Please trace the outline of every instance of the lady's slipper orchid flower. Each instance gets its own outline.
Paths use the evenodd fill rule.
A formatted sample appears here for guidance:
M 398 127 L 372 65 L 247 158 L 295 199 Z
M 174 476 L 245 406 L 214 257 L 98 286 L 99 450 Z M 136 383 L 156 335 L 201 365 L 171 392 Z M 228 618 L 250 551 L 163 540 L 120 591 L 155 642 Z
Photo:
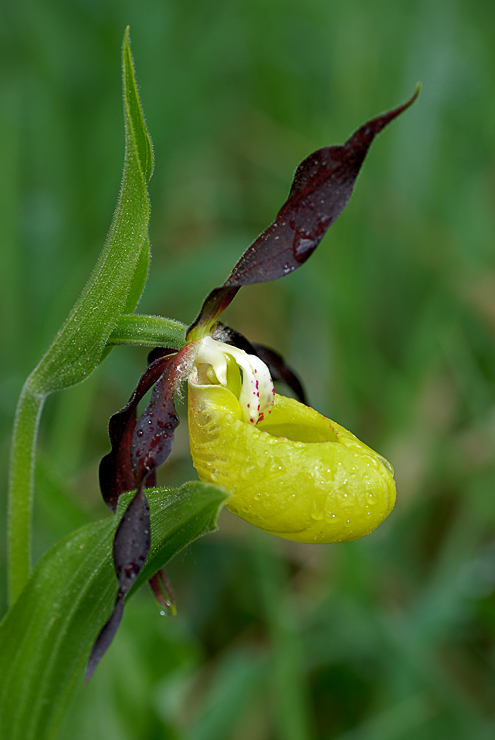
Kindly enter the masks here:
M 371 532 L 391 511 L 395 502 L 395 485 L 390 464 L 342 427 L 294 399 L 275 394 L 268 368 L 256 357 L 237 349 L 231 362 L 232 348 L 208 338 L 201 341 L 194 368 L 189 377 L 189 408 L 188 417 L 191 454 L 200 479 L 223 486 L 233 495 L 226 505 L 232 512 L 263 530 L 281 537 L 305 543 L 328 543 L 357 539 Z
M 115 512 L 121 493 L 137 490 L 115 532 L 113 554 L 119 588 L 113 612 L 98 636 L 89 660 L 86 675 L 87 681 L 115 635 L 123 613 L 124 600 L 146 560 L 150 546 L 149 506 L 144 490 L 155 485 L 155 471 L 169 456 L 178 419 L 173 399 L 185 379 L 189 386 L 189 427 L 192 458 L 201 479 L 221 485 L 232 494 L 228 508 L 257 527 L 284 538 L 311 543 L 325 543 L 356 539 L 369 533 L 391 512 L 396 498 L 392 466 L 350 433 L 305 405 L 304 391 L 297 377 L 276 352 L 250 343 L 236 332 L 217 321 L 242 286 L 277 279 L 297 269 L 310 257 L 329 227 L 346 207 L 362 164 L 375 135 L 415 101 L 420 87 L 405 104 L 362 125 L 343 146 L 325 147 L 308 156 L 297 168 L 289 196 L 272 225 L 246 250 L 223 285 L 212 290 L 186 335 L 186 345 L 179 351 L 161 347 L 150 354 L 149 364 L 128 404 L 111 418 L 109 431 L 112 448 L 100 464 L 100 485 L 105 502 Z M 286 382 L 300 401 L 275 394 L 272 378 Z M 153 385 L 151 400 L 138 421 L 135 416 L 138 403 Z M 160 574 L 152 582 L 154 593 L 160 593 Z

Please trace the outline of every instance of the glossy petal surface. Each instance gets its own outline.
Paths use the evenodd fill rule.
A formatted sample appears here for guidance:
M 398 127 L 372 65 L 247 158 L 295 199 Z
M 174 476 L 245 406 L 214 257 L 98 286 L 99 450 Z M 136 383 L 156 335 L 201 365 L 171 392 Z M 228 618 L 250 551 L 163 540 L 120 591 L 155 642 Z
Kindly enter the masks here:
M 383 458 L 361 442 L 347 430 L 293 399 L 276 395 L 274 407 L 269 417 L 255 427 L 242 421 L 242 413 L 236 396 L 229 389 L 215 385 L 197 385 L 189 381 L 189 433 L 192 458 L 200 479 L 223 486 L 232 496 L 227 505 L 232 512 L 261 529 L 284 538 L 307 543 L 330 543 L 357 539 L 370 533 L 388 516 L 394 506 L 396 494 L 392 468 Z

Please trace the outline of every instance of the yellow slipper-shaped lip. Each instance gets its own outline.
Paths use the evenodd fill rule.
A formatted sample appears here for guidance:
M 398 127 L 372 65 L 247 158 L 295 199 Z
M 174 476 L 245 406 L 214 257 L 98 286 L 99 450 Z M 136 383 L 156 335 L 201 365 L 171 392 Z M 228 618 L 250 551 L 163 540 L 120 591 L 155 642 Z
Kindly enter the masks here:
M 261 529 L 284 538 L 307 543 L 328 543 L 353 540 L 369 534 L 389 515 L 395 503 L 396 493 L 392 467 L 387 461 L 364 444 L 347 430 L 293 399 L 276 395 L 270 415 L 255 425 L 246 423 L 238 398 L 227 387 L 200 383 L 194 373 L 189 377 L 189 431 L 191 452 L 194 465 L 201 480 L 218 484 L 228 490 L 232 497 L 226 505 L 232 512 Z

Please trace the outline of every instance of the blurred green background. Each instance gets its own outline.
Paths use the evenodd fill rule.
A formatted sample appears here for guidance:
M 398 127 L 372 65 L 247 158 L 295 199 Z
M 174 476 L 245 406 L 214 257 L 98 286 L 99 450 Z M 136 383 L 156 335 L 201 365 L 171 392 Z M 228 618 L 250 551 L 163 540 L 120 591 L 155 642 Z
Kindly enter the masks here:
M 206 292 L 223 280 L 242 251 L 267 226 L 286 197 L 295 166 L 315 148 L 344 141 L 362 122 L 409 98 L 418 79 L 424 84 L 418 102 L 375 141 L 348 207 L 305 268 L 277 283 L 243 289 L 225 319 L 252 339 L 281 350 L 306 381 L 312 406 L 344 425 L 391 460 L 397 470 L 398 502 L 390 518 L 363 541 L 331 546 L 296 545 L 268 537 L 224 511 L 219 532 L 195 544 L 168 567 L 180 614 L 164 619 L 145 589 L 130 602 L 120 634 L 88 687 L 81 687 L 61 739 L 83 740 L 477 740 L 495 735 L 495 43 L 495 6 L 491 0 L 147 0 L 9 0 L 0 9 L 0 145 L 1 475 L 5 482 L 13 413 L 22 382 L 48 345 L 85 282 L 104 240 L 118 192 L 124 154 L 119 52 L 125 24 L 130 26 L 141 96 L 155 150 L 155 173 L 150 185 L 152 268 L 140 311 L 192 321 Z M 97 488 L 97 464 L 108 449 L 107 418 L 125 403 L 145 363 L 146 349 L 117 348 L 87 383 L 50 398 L 41 423 L 36 496 L 36 557 L 73 528 L 106 514 Z M 193 476 L 185 423 L 160 481 L 174 485 Z M 5 609 L 5 579 L 1 576 L 0 612 Z M 5 483 L 1 483 L 1 520 L 5 519 Z M 4 526 L 0 548 L 4 574 Z

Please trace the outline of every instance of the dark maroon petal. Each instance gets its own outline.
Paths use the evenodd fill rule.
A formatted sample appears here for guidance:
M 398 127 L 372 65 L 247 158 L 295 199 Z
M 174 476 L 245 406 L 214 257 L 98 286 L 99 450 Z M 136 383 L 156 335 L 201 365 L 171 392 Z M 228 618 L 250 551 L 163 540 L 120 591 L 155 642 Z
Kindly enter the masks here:
M 113 556 L 116 574 L 119 584 L 119 593 L 127 594 L 144 564 L 148 555 L 150 546 L 150 517 L 148 501 L 142 487 L 140 487 L 127 508 L 116 530 L 113 546 Z
M 178 350 L 169 348 L 162 347 L 156 347 L 150 351 L 147 358 L 147 365 L 149 366 L 158 359 L 168 355 L 173 354 Z
M 149 584 L 157 601 L 165 610 L 167 614 L 174 615 L 177 613 L 173 591 L 163 569 L 160 569 L 153 577 L 149 579 Z
M 186 378 L 190 371 L 189 358 L 194 349 L 194 344 L 188 344 L 178 352 L 171 359 L 165 371 L 154 387 L 150 402 L 136 424 L 132 437 L 130 450 L 132 466 L 138 485 L 152 474 L 155 469 L 166 461 L 171 451 L 173 443 L 174 432 L 179 423 L 179 418 L 174 407 L 174 395 L 182 381 Z
M 313 252 L 330 226 L 343 211 L 351 195 L 357 175 L 375 136 L 389 123 L 413 103 L 419 93 L 418 88 L 412 97 L 405 104 L 366 123 L 353 134 L 344 145 L 323 148 L 308 156 L 297 168 L 288 199 L 279 212 L 275 221 L 245 252 L 225 282 L 225 286 L 239 286 L 276 279 L 293 271 L 306 261 Z
M 98 664 L 113 640 L 122 619 L 125 601 L 124 595 L 119 592 L 114 608 L 110 617 L 100 632 L 94 644 L 88 660 L 85 677 L 85 683 L 89 682 Z
M 285 383 L 294 393 L 299 401 L 308 406 L 307 397 L 304 388 L 300 379 L 293 369 L 288 365 L 280 354 L 266 346 L 254 343 L 253 346 L 255 353 L 268 367 L 273 380 Z
M 111 417 L 109 425 L 109 434 L 112 447 L 111 452 L 101 460 L 99 471 L 100 488 L 105 501 L 111 510 L 116 511 L 119 497 L 123 492 L 136 489 L 137 484 L 131 462 L 131 441 L 136 422 L 136 407 L 145 394 L 164 372 L 171 359 L 170 355 L 176 350 L 162 348 L 162 355 L 153 361 L 142 375 L 136 388 L 126 406 Z M 152 480 L 148 485 L 153 485 Z
M 179 418 L 176 412 L 174 403 L 173 392 L 167 385 L 167 379 L 163 378 L 155 385 L 150 403 L 136 425 L 131 444 L 131 461 L 137 480 L 143 480 L 167 459 L 171 451 L 173 444 L 174 432 L 179 423 Z
M 116 530 L 113 546 L 113 556 L 115 569 L 119 584 L 119 588 L 112 614 L 100 632 L 95 642 L 88 661 L 85 680 L 89 681 L 96 667 L 110 645 L 119 627 L 123 614 L 125 597 L 145 563 L 151 545 L 150 522 L 150 513 L 147 499 L 141 486 L 128 506 Z
M 383 128 L 413 103 L 419 92 L 419 85 L 412 97 L 403 105 L 368 122 L 358 129 L 344 145 L 322 148 L 309 155 L 297 168 L 288 199 L 280 210 L 275 220 L 244 253 L 221 288 L 215 288 L 207 297 L 198 316 L 187 332 L 187 339 L 196 339 L 199 335 L 195 330 L 199 329 L 204 337 L 235 296 L 236 292 L 229 292 L 225 288 L 238 288 L 245 285 L 277 279 L 292 272 L 303 264 L 315 250 L 329 227 L 343 211 L 351 195 L 356 179 L 373 139 Z

